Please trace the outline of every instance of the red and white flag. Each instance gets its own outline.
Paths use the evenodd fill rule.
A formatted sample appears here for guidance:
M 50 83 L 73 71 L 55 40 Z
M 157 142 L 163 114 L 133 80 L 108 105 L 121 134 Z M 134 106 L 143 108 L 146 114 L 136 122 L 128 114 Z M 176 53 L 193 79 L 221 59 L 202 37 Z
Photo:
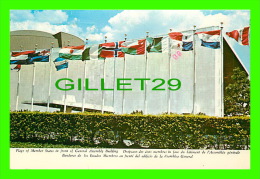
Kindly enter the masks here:
M 249 45 L 249 27 L 245 27 L 242 29 L 234 30 L 230 32 L 226 32 L 226 35 L 230 37 L 235 39 L 239 44 L 244 45 Z
M 124 57 L 124 53 L 121 51 L 122 43 L 124 43 L 124 41 L 121 41 L 117 42 L 112 42 L 100 44 L 99 46 L 103 48 L 102 49 L 99 55 L 100 57 L 105 58 L 120 57 Z

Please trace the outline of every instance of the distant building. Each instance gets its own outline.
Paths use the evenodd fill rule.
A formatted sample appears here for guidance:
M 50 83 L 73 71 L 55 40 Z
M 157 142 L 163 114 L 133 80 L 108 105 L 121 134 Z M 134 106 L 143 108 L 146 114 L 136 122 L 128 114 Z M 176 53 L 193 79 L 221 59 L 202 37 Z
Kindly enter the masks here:
M 69 45 L 72 46 L 83 45 L 84 41 L 78 37 L 74 36 L 74 35 L 63 32 L 60 32 L 56 34 L 53 34 L 41 31 L 31 30 L 20 30 L 16 31 L 11 31 L 10 36 L 10 50 L 13 51 L 26 50 L 30 50 L 35 49 L 37 43 L 37 48 L 40 49 L 51 48 L 52 46 L 55 48 L 59 48 L 64 47 Z

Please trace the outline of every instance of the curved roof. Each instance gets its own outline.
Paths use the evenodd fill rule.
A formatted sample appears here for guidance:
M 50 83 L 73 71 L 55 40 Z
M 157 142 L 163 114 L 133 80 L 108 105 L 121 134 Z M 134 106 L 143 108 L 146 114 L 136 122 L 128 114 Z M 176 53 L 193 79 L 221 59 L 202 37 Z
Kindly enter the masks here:
M 15 31 L 11 31 L 10 34 L 12 36 L 37 36 L 41 37 L 56 38 L 52 36 L 54 35 L 53 34 L 46 32 L 34 30 L 19 30 Z

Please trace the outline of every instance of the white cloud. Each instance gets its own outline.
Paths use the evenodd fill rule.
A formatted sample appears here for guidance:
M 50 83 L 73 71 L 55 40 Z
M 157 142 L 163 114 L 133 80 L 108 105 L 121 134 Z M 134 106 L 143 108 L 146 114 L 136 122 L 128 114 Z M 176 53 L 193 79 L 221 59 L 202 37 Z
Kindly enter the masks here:
M 212 26 L 219 26 L 222 21 L 224 24 L 224 31 L 226 31 L 242 27 L 248 25 L 249 21 L 249 11 L 228 11 L 227 15 L 220 13 L 215 14 L 211 14 L 209 10 L 207 14 L 206 14 L 199 10 L 125 10 L 120 13 L 109 19 L 108 24 L 99 30 L 105 33 L 108 37 L 108 41 L 118 41 L 124 39 L 124 34 L 127 34 L 129 39 L 138 38 L 144 38 L 146 34 L 146 31 L 149 31 L 150 36 L 164 34 L 168 33 L 170 28 L 176 31 L 180 31 L 193 29 L 193 25 L 197 25 L 197 28 Z M 102 35 L 96 32 L 91 34 L 97 34 Z
M 60 10 L 45 10 L 41 11 L 35 11 L 34 13 L 35 21 L 42 22 L 48 22 L 52 24 L 62 24 L 62 23 L 67 21 L 68 19 L 68 15 L 64 12 Z
M 78 24 L 83 20 L 75 18 L 69 22 L 68 21 L 69 16 L 65 11 L 57 10 L 31 11 L 27 10 L 11 10 L 11 30 L 23 30 L 27 29 L 44 31 L 52 33 L 56 33 L 62 31 L 81 37 L 83 39 L 87 38 L 94 43 L 104 42 L 104 36 L 107 36 L 107 41 L 117 41 L 124 40 L 124 34 L 127 34 L 128 39 L 145 38 L 146 34 L 146 30 L 150 32 L 149 35 L 152 36 L 164 34 L 168 34 L 170 27 L 174 31 L 180 31 L 192 29 L 194 24 L 198 28 L 210 26 L 216 26 L 220 25 L 220 22 L 224 22 L 224 31 L 228 31 L 249 25 L 249 11 L 225 11 L 225 13 L 219 13 L 222 11 L 211 11 L 189 10 L 126 10 L 119 13 L 109 19 L 107 23 L 103 27 L 99 28 L 95 25 L 85 27 L 84 31 Z
M 88 34 L 91 33 L 95 32 L 97 29 L 95 25 L 93 25 L 91 26 L 86 28 Z
M 97 33 L 95 34 L 91 34 L 87 35 L 88 40 L 91 42 L 98 42 L 96 43 L 103 41 L 104 39 L 104 35 L 102 33 L 98 34 Z
M 84 39 L 84 36 L 82 28 L 77 25 L 77 24 L 79 20 L 75 18 L 70 22 L 68 22 L 68 15 L 66 12 L 59 10 L 46 10 L 40 11 L 20 10 L 12 10 L 10 13 L 11 20 L 10 27 L 11 31 L 18 30 L 37 30 L 47 32 L 54 34 L 60 32 L 66 32 L 77 36 Z
M 43 22 L 27 21 L 19 22 L 11 21 L 10 26 L 10 27 L 12 31 L 17 30 L 36 30 L 48 32 L 52 34 L 54 34 L 60 32 L 66 32 L 81 37 L 82 35 L 82 29 L 76 25 L 75 24 L 65 25 L 55 25 L 51 24 L 48 22 Z
M 34 15 L 32 14 L 30 10 L 11 10 L 10 13 L 10 18 L 14 21 L 21 21 L 32 20 L 34 19 Z

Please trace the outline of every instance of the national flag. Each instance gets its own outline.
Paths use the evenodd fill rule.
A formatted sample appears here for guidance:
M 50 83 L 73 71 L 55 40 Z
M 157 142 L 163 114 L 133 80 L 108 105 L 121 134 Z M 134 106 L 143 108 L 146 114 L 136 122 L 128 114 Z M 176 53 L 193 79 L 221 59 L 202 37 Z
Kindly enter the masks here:
M 58 71 L 63 69 L 68 68 L 68 61 L 66 60 L 82 60 L 82 54 L 84 50 L 85 46 L 86 45 L 83 45 L 79 46 L 71 46 L 63 47 L 59 52 L 59 57 L 55 59 L 54 63 L 57 70 Z
M 55 66 L 57 71 L 68 68 L 68 63 L 67 59 L 61 58 L 59 57 L 55 59 L 54 62 Z
M 82 60 L 82 54 L 84 50 L 85 45 L 80 45 L 82 46 L 71 46 L 63 47 L 59 52 L 59 57 L 62 58 L 72 60 Z
M 85 48 L 85 49 L 82 54 L 82 60 L 98 60 L 99 58 L 100 53 L 102 48 L 101 48 L 99 44 L 95 44 L 97 45 L 90 46 Z
M 100 54 L 98 55 L 102 58 L 106 58 L 119 57 L 124 57 L 124 53 L 121 51 L 122 43 L 124 43 L 124 41 L 118 41 L 120 42 L 115 42 L 103 43 L 98 46 L 102 48 Z
M 19 70 L 17 72 L 21 70 L 21 64 L 18 64 L 13 68 L 10 70 Z
M 168 37 L 159 37 L 155 38 L 151 37 L 147 37 L 146 40 L 147 45 L 146 49 L 148 53 L 162 53 L 167 52 L 168 46 Z
M 226 32 L 226 35 L 230 37 L 235 39 L 240 45 L 249 45 L 249 27 L 245 27 L 242 29 L 234 30 L 230 32 Z
M 35 53 L 33 53 L 28 55 L 28 60 L 30 63 L 37 62 L 49 62 L 49 60 L 50 50 L 48 49 L 44 49 L 46 50 L 36 50 Z
M 209 48 L 216 49 L 220 48 L 220 30 L 212 30 L 214 31 L 210 31 L 198 32 L 196 33 L 201 40 L 201 46 L 207 47 Z
M 184 34 L 180 32 L 172 32 L 168 34 L 171 40 L 170 43 L 171 49 L 179 50 L 184 51 L 189 51 L 193 50 L 193 38 L 192 34 Z
M 20 51 L 18 52 L 11 52 L 11 55 L 10 64 L 31 64 L 33 63 L 29 61 L 29 56 L 30 56 L 36 52 L 34 51 Z
M 145 46 L 146 40 L 144 39 L 136 41 L 131 41 L 125 42 L 121 44 L 122 48 L 121 47 L 122 52 L 127 53 L 125 54 L 136 55 L 143 55 L 145 52 Z

